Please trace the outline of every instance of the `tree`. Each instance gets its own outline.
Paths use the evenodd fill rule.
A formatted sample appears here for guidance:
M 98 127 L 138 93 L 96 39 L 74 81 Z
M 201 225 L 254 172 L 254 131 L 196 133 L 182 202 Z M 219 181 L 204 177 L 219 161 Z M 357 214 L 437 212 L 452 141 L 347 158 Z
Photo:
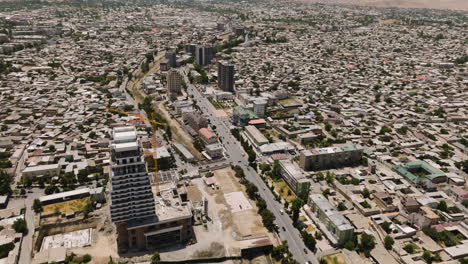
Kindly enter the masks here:
M 387 235 L 384 239 L 384 245 L 387 250 L 391 250 L 394 244 L 394 240 L 391 236 Z
M 391 223 L 387 221 L 385 221 L 381 224 L 380 225 L 385 232 L 389 234 L 389 232 L 390 234 L 392 230 L 391 229 Z
M 88 201 L 84 208 L 83 209 L 83 213 L 85 217 L 89 217 L 87 216 L 94 210 L 93 205 L 91 201 Z
M 253 150 L 249 150 L 248 152 L 247 150 L 248 157 L 248 161 L 249 163 L 253 163 L 256 159 L 256 155 L 254 151 Z
M 361 240 L 359 246 L 359 251 L 363 252 L 366 256 L 368 256 L 370 255 L 370 251 L 375 247 L 375 237 L 372 235 L 364 232 L 361 236 Z
M 437 209 L 444 212 L 448 212 L 448 206 L 446 202 L 446 201 L 443 200 L 439 202 Z
M 351 251 L 355 249 L 355 245 L 353 241 L 349 240 L 350 241 L 347 241 L 344 245 L 345 248 Z
M 410 243 L 406 245 L 403 248 L 407 253 L 412 254 L 416 251 L 414 250 L 418 247 L 413 243 Z
M 280 165 L 278 160 L 275 160 L 273 164 L 272 170 L 270 171 L 272 171 L 271 175 L 272 179 L 277 179 L 281 178 L 280 169 Z
M 259 166 L 262 173 L 264 173 L 268 171 L 270 171 L 271 167 L 270 164 L 266 163 L 261 163 Z
M 269 210 L 267 209 L 265 209 L 261 211 L 260 214 L 262 218 L 262 222 L 265 227 L 270 231 L 273 231 L 275 228 L 274 222 L 276 219 L 276 218 L 273 213 Z
M 347 209 L 345 204 L 342 202 L 340 202 L 337 206 L 338 211 L 343 211 Z
M 60 183 L 61 183 L 63 187 L 74 187 L 74 185 L 77 181 L 75 176 L 73 172 L 66 172 L 60 179 Z
M 320 231 L 316 231 L 315 234 L 315 238 L 318 240 L 322 240 L 323 237 L 321 232 Z
M 316 175 L 316 179 L 319 181 L 321 181 L 325 179 L 325 175 L 321 172 L 318 172 Z
M 42 212 L 42 205 L 39 199 L 34 199 L 33 205 L 32 208 L 33 209 L 35 213 L 38 213 Z
M 288 241 L 281 241 L 283 242 L 279 245 L 275 247 L 273 247 L 271 254 L 272 257 L 276 260 L 280 260 L 284 258 L 284 254 L 288 253 L 289 252 L 289 248 L 287 242 Z
M 333 183 L 335 178 L 334 174 L 329 171 L 327 171 L 326 176 L 326 180 L 328 184 L 332 184 Z
M 83 263 L 87 263 L 91 261 L 92 259 L 91 255 L 90 254 L 87 254 L 83 255 L 81 262 L 82 261 Z
M 58 192 L 59 192 L 58 187 L 54 185 L 49 185 L 47 186 L 46 186 L 45 190 L 45 194 L 48 195 Z
M 314 251 L 315 251 L 316 247 L 316 241 L 314 237 L 309 233 L 305 231 L 302 231 L 301 234 L 302 237 L 305 245 L 309 250 Z
M 28 230 L 26 221 L 24 219 L 20 218 L 18 218 L 13 224 L 12 226 L 15 231 L 16 232 L 18 233 L 27 234 Z
M 160 258 L 160 254 L 157 252 L 155 253 L 151 256 L 151 264 L 159 264 L 161 260 Z
M 204 146 L 200 139 L 199 140 L 198 138 L 194 140 L 193 144 L 196 149 L 201 152 L 202 151 L 204 150 Z
M 0 195 L 11 195 L 12 191 L 11 186 L 12 179 L 10 175 L 5 172 L 4 170 L 0 169 Z
M 250 182 L 249 181 L 246 185 L 246 191 L 250 199 L 254 199 L 256 197 L 258 190 L 257 186 Z
M 78 180 L 79 183 L 81 184 L 87 182 L 89 180 L 88 177 L 88 173 L 86 169 L 83 169 L 79 171 L 77 176 Z
M 433 261 L 433 257 L 431 253 L 432 252 L 425 250 L 422 256 L 422 257 L 425 261 L 426 263 L 431 264 Z
M 298 198 L 295 198 L 292 202 L 291 208 L 292 212 L 292 217 L 293 223 L 296 223 L 298 221 L 299 217 L 300 208 L 302 207 L 304 203 L 302 199 Z
M 266 202 L 263 198 L 259 197 L 258 196 L 256 204 L 258 208 L 259 213 L 260 212 L 267 208 Z
M 165 129 L 165 134 L 169 142 L 170 141 L 172 140 L 172 132 L 170 127 L 168 126 L 166 126 Z
M 368 198 L 370 198 L 370 191 L 366 188 L 365 187 L 361 193 L 363 197 L 367 199 Z
M 51 152 L 55 152 L 56 150 L 55 146 L 54 145 L 50 145 L 48 149 L 50 153 Z

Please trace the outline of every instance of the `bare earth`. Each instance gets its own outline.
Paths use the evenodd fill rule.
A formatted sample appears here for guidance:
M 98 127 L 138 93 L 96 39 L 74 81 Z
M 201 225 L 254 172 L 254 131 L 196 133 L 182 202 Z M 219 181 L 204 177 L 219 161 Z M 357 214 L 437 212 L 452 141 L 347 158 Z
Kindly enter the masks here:
M 361 5 L 366 6 L 388 7 L 411 8 L 418 8 L 441 9 L 466 10 L 468 11 L 468 1 L 464 0 L 302 0 L 303 2 L 322 3 L 345 4 Z

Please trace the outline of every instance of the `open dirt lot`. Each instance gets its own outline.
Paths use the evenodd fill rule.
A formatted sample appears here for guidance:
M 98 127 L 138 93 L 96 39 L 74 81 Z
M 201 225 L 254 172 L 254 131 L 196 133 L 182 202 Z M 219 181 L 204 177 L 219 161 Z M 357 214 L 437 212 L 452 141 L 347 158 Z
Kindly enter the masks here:
M 213 171 L 217 184 L 219 188 L 214 190 L 210 187 L 206 187 L 202 179 L 193 179 L 189 188 L 189 196 L 200 197 L 206 197 L 208 202 L 208 219 L 206 226 L 202 225 L 194 226 L 194 230 L 196 235 L 196 243 L 185 247 L 173 248 L 166 252 L 161 252 L 163 260 L 178 260 L 196 257 L 216 257 L 228 255 L 236 255 L 240 254 L 240 240 L 268 236 L 274 244 L 274 237 L 262 225 L 261 218 L 257 213 L 257 209 L 253 201 L 248 200 L 242 186 L 235 177 L 233 172 L 229 167 L 224 169 Z M 226 200 L 225 195 L 230 193 L 242 194 L 246 199 L 241 203 L 248 203 L 251 208 L 240 211 L 234 212 Z M 268 263 L 261 259 L 257 259 L 254 263 Z
M 64 214 L 80 211 L 84 210 L 83 209 L 90 200 L 89 196 L 84 198 L 78 199 L 47 205 L 43 206 L 43 214 L 46 215 L 53 214 L 57 212 Z

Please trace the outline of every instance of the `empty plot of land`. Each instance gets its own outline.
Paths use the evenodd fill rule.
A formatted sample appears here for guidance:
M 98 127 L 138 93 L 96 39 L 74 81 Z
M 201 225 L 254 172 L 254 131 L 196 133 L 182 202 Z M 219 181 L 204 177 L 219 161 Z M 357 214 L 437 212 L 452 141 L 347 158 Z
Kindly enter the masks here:
M 326 263 L 341 264 L 347 264 L 347 261 L 346 263 L 345 259 L 341 253 L 338 253 L 330 255 L 324 257 L 324 259 L 328 262 Z
M 202 200 L 202 194 L 196 185 L 190 185 L 192 186 L 187 186 L 187 191 L 188 199 L 193 202 L 201 202 Z
M 225 168 L 218 170 L 214 171 L 215 176 L 219 186 L 222 193 L 228 193 L 232 192 L 241 191 L 242 189 L 240 184 L 234 175 L 234 171 L 230 168 Z
M 79 230 L 77 231 L 66 233 L 49 236 L 44 237 L 41 247 L 41 252 L 52 248 L 74 248 L 87 246 L 91 244 L 91 241 L 93 229 L 89 229 Z
M 214 112 L 217 117 L 224 117 L 228 116 L 226 112 L 224 110 L 220 109 L 216 109 Z
M 242 192 L 230 192 L 232 193 L 228 193 L 224 194 L 224 197 L 228 205 L 233 213 L 236 212 L 244 211 L 245 210 L 249 210 L 253 208 L 248 200 Z
M 47 205 L 43 206 L 43 210 L 42 214 L 44 215 L 48 215 L 56 213 L 66 214 L 75 212 L 82 211 L 86 205 L 87 205 L 90 200 L 90 197 L 86 197 L 84 198 L 78 199 Z

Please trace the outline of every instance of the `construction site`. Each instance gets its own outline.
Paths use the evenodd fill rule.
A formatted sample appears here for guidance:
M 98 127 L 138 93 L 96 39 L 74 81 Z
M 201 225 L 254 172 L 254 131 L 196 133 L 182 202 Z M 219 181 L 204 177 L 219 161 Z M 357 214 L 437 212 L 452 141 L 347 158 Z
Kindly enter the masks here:
M 241 257 L 249 255 L 257 250 L 269 250 L 276 240 L 262 224 L 261 218 L 257 213 L 257 209 L 254 203 L 247 198 L 244 188 L 234 175 L 234 171 L 229 168 L 222 168 L 199 178 L 184 180 L 187 197 L 193 206 L 194 216 L 194 229 L 196 242 L 182 247 L 178 246 L 171 247 L 167 253 L 160 252 L 164 259 L 173 260 L 179 260 L 199 258 L 215 258 L 237 256 Z M 174 250 L 177 254 L 168 253 Z

